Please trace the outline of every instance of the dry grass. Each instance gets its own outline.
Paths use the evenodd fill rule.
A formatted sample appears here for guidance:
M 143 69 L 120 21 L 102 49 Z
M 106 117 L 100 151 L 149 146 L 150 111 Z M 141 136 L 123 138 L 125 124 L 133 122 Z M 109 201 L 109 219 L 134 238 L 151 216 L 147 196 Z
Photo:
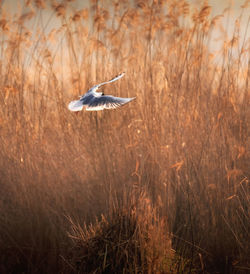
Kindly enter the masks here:
M 92 225 L 83 227 L 72 222 L 73 235 L 69 236 L 74 240 L 75 244 L 74 248 L 71 252 L 70 260 L 69 264 L 74 272 L 81 273 L 152 273 L 166 271 L 170 271 L 170 261 L 173 256 L 171 252 L 171 242 L 167 232 L 167 227 L 164 221 L 152 207 L 150 200 L 146 196 L 144 192 L 139 195 L 129 195 L 130 199 L 122 207 L 120 206 L 112 212 L 108 219 L 103 216 L 101 220 Z
M 250 267 L 248 256 L 250 252 L 248 243 L 250 227 L 249 218 L 249 143 L 249 83 L 250 71 L 248 26 L 241 25 L 243 16 L 249 12 L 247 6 L 242 7 L 242 13 L 235 25 L 233 36 L 227 38 L 225 29 L 220 51 L 212 52 L 213 37 L 222 31 L 221 20 L 227 13 L 211 18 L 211 7 L 206 2 L 196 10 L 185 1 L 135 1 L 130 5 L 128 0 L 111 4 L 107 1 L 92 1 L 87 8 L 76 10 L 72 2 L 25 1 L 17 15 L 10 15 L 2 5 L 0 21 L 0 187 L 0 273 L 111 273 L 183 273 L 245 273 Z M 90 112 L 72 113 L 68 111 L 67 104 L 94 84 L 110 78 L 122 71 L 126 71 L 126 76 L 118 82 L 105 87 L 105 92 L 126 97 L 138 97 L 135 101 L 118 110 L 94 113 Z

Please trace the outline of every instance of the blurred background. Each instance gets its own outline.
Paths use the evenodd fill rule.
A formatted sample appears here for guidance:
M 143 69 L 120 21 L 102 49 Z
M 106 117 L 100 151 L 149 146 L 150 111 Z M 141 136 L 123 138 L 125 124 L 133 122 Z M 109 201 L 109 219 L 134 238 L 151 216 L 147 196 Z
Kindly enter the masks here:
M 239 273 L 250 271 L 249 258 L 249 155 L 249 79 L 250 73 L 249 50 L 249 1 L 204 1 L 126 1 L 13 1 L 0 1 L 0 210 L 0 273 Z M 136 100 L 119 109 L 99 112 L 69 112 L 67 105 L 94 85 L 112 78 L 123 71 L 125 75 L 121 80 L 103 87 L 104 93 L 122 97 L 136 97 Z

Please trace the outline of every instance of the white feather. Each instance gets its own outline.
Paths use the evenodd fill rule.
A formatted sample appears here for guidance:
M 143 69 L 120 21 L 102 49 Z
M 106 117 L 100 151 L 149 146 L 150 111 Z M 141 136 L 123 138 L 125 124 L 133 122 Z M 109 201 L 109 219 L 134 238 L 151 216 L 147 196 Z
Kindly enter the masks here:
M 80 100 L 77 100 L 70 102 L 68 106 L 68 109 L 72 111 L 81 111 L 83 109 L 83 105 L 81 101 Z
M 86 111 L 97 111 L 102 110 L 106 107 L 104 106 L 97 106 L 93 107 L 88 107 L 87 106 Z

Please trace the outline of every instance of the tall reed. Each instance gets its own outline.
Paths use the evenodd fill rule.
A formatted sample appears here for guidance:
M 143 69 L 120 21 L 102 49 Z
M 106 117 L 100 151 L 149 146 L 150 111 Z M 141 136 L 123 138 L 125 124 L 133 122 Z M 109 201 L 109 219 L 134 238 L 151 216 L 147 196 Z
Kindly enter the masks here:
M 250 72 L 248 26 L 241 23 L 249 10 L 246 2 L 231 34 L 222 31 L 222 21 L 228 12 L 211 17 L 211 8 L 206 0 L 197 8 L 184 1 L 123 1 L 118 2 L 93 1 L 81 9 L 72 1 L 53 2 L 45 1 L 23 1 L 15 16 L 6 10 L 6 3 L 2 4 L 0 16 L 0 105 L 0 211 L 0 272 L 51 273 L 123 271 L 151 273 L 166 272 L 204 272 L 245 273 L 250 267 L 248 259 L 249 219 L 249 80 Z M 106 94 L 111 93 L 117 96 L 130 97 L 136 96 L 136 100 L 118 110 L 98 112 L 83 112 L 76 114 L 68 111 L 67 104 L 94 84 L 107 80 L 122 71 L 126 71 L 126 76 L 116 83 L 104 87 Z M 222 38 L 220 50 L 215 50 L 214 37 L 221 34 Z M 102 252 L 94 259 L 99 246 Z M 121 263 L 117 269 L 117 257 Z M 109 232 L 112 237 L 105 240 Z

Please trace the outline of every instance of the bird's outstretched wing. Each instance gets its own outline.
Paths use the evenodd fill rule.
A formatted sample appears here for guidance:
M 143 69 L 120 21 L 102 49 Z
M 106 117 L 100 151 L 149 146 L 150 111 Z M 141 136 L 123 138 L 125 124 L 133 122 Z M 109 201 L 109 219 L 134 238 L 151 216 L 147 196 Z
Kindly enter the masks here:
M 98 85 L 97 84 L 98 88 L 102 86 L 116 81 L 122 78 L 125 74 L 125 72 L 123 72 L 119 74 L 110 80 L 99 84 Z
M 103 82 L 94 86 L 87 91 L 86 94 L 85 94 L 81 96 L 80 95 L 80 99 L 82 99 L 87 95 L 92 93 L 97 92 L 98 89 L 102 86 L 106 84 L 111 83 L 118 80 L 124 76 L 125 74 L 125 72 L 122 73 L 116 76 L 110 80 L 105 82 Z
M 124 76 L 125 74 L 125 72 L 122 73 L 116 76 L 110 80 L 99 84 L 95 86 L 98 88 L 106 84 L 111 83 L 118 80 Z
M 100 97 L 94 97 L 88 105 L 86 109 L 88 111 L 94 111 L 106 109 L 113 109 L 121 106 L 135 99 L 136 98 L 124 98 L 116 97 L 108 95 L 104 95 Z

